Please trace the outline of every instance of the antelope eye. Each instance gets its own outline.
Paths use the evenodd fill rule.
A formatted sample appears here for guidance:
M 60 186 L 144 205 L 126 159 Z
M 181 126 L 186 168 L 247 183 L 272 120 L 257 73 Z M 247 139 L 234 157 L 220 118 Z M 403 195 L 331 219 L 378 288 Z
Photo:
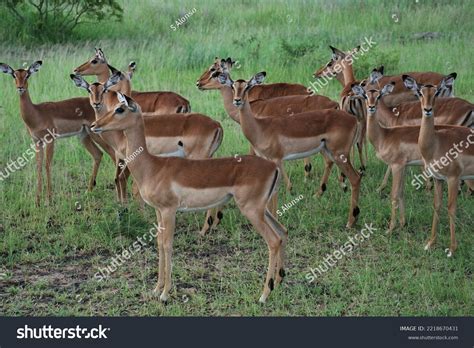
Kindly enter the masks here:
M 125 110 L 121 107 L 120 107 L 116 109 L 115 108 L 115 113 L 118 114 L 122 114 Z
M 333 62 L 331 62 L 333 61 L 329 62 L 327 66 L 329 67 L 332 66 Z
M 212 72 L 214 72 L 216 69 L 213 67 L 211 67 L 210 70 Z
M 91 62 L 91 64 L 97 64 L 98 60 L 97 62 L 97 59 L 93 59 Z

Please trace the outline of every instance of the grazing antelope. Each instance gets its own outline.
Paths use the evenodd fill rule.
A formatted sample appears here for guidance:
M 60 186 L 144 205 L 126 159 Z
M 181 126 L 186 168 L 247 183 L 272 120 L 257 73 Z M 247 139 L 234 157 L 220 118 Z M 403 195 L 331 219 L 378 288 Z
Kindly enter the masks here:
M 96 121 L 91 130 L 97 133 L 112 131 L 123 131 L 127 139 L 126 155 L 130 155 L 137 148 L 144 148 L 139 159 L 129 163 L 130 170 L 139 187 L 141 195 L 146 202 L 155 209 L 158 222 L 163 229 L 157 233 L 159 256 L 159 265 L 158 282 L 154 292 L 162 291 L 160 297 L 161 301 L 167 301 L 171 287 L 172 254 L 173 238 L 175 229 L 176 211 L 188 212 L 222 205 L 233 197 L 242 214 L 246 216 L 267 244 L 269 251 L 269 264 L 260 302 L 265 302 L 275 285 L 280 283 L 284 275 L 284 252 L 288 234 L 286 230 L 267 209 L 267 204 L 276 191 L 279 183 L 279 169 L 274 163 L 254 156 L 242 156 L 238 161 L 234 158 L 206 159 L 196 160 L 174 157 L 154 157 L 148 150 L 145 138 L 145 129 L 140 107 L 133 99 L 118 93 L 120 103 L 111 111 Z
M 260 72 L 247 81 L 243 80 L 233 81 L 228 74 L 220 74 L 219 79 L 222 84 L 232 89 L 234 106 L 238 107 L 241 127 L 245 136 L 252 145 L 258 155 L 275 162 L 285 176 L 282 161 L 293 160 L 310 156 L 319 152 L 323 153 L 336 164 L 349 180 L 351 185 L 352 191 L 347 227 L 352 227 L 355 223 L 359 212 L 358 201 L 361 177 L 354 169 L 350 161 L 350 150 L 357 135 L 357 122 L 355 118 L 345 112 L 336 109 L 316 110 L 295 115 L 291 117 L 276 117 L 256 118 L 248 100 L 248 93 L 255 85 L 263 82 L 266 72 Z M 273 204 L 276 208 L 276 195 Z
M 423 160 L 418 145 L 418 140 L 420 129 L 419 125 L 409 125 L 386 127 L 382 126 L 380 121 L 384 118 L 392 117 L 390 110 L 382 98 L 390 93 L 394 88 L 394 83 L 383 86 L 382 90 L 373 89 L 365 91 L 361 85 L 354 84 L 352 88 L 355 95 L 364 98 L 367 109 L 367 136 L 375 149 L 377 157 L 389 166 L 393 176 L 391 196 L 392 211 L 389 232 L 392 232 L 396 226 L 397 209 L 399 212 L 399 218 L 401 227 L 405 226 L 406 222 L 405 214 L 404 193 L 405 171 L 407 166 L 423 166 Z M 449 129 L 454 127 L 447 125 L 438 125 L 436 129 Z
M 296 95 L 290 96 L 279 97 L 263 100 L 256 100 L 250 103 L 251 109 L 255 116 L 259 118 L 266 117 L 278 117 L 293 116 L 300 113 L 311 110 L 326 109 L 334 109 L 338 108 L 338 104 L 325 96 L 317 95 Z M 240 123 L 239 109 L 233 103 L 233 95 L 232 88 L 226 84 L 222 84 L 219 80 L 221 77 L 230 78 L 229 74 L 225 72 L 214 72 L 212 79 L 203 80 L 199 80 L 199 90 L 209 90 L 218 89 L 223 97 L 224 107 L 227 113 L 235 122 Z M 319 193 L 324 192 L 328 177 L 323 175 Z M 305 173 L 307 176 L 311 169 L 309 158 L 305 158 Z M 291 190 L 291 183 L 285 171 L 284 176 L 287 190 Z M 326 169 L 333 162 L 325 157 L 325 163 Z
M 220 123 L 207 116 L 195 113 L 165 115 L 147 114 L 144 118 L 146 141 L 148 150 L 154 155 L 176 156 L 183 152 L 186 157 L 192 159 L 198 159 L 211 158 L 220 145 L 223 137 L 223 130 Z M 70 75 L 76 86 L 85 89 L 89 94 L 90 105 L 95 109 L 96 121 L 113 109 L 117 100 L 117 94 L 110 89 L 120 81 L 121 71 L 116 71 L 103 85 L 99 82 L 90 84 L 80 75 Z M 122 202 L 126 201 L 126 185 L 129 173 L 128 167 L 121 176 L 122 167 L 118 161 L 127 159 L 126 152 L 127 142 L 123 131 L 112 131 L 100 135 L 116 152 L 117 163 L 116 180 L 119 184 L 120 190 L 120 198 Z M 214 227 L 219 223 L 223 216 L 221 211 L 215 209 L 208 211 L 205 222 L 200 234 L 204 235 L 208 229 Z M 177 145 L 181 142 L 182 146 Z
M 99 144 L 114 160 L 114 151 L 99 136 L 88 134 L 88 126 L 95 120 L 94 113 L 87 98 L 75 98 L 54 102 L 46 102 L 34 105 L 29 95 L 28 84 L 29 78 L 40 69 L 43 61 L 36 61 L 26 69 L 19 69 L 15 70 L 6 64 L 0 62 L 0 71 L 10 75 L 14 78 L 15 84 L 20 97 L 20 113 L 29 133 L 36 145 L 36 164 L 37 178 L 36 205 L 39 206 L 43 190 L 43 163 L 45 158 L 45 163 L 47 194 L 48 202 L 52 202 L 51 168 L 54 152 L 55 139 L 78 135 L 81 142 L 94 159 L 93 169 L 88 188 L 91 191 L 96 184 L 96 178 L 103 153 L 95 143 Z M 58 135 L 46 142 L 46 137 L 52 133 Z
M 474 130 L 466 127 L 455 127 L 448 129 L 437 129 L 435 125 L 433 108 L 435 104 L 435 100 L 446 88 L 451 90 L 455 77 L 449 76 L 443 78 L 439 85 L 419 84 L 412 76 L 404 75 L 403 80 L 406 87 L 413 92 L 420 101 L 423 114 L 418 142 L 419 147 L 426 169 L 430 171 L 435 181 L 434 200 L 434 209 L 431 236 L 426 245 L 425 250 L 429 249 L 435 244 L 443 193 L 442 188 L 442 181 L 448 181 L 448 211 L 450 223 L 450 247 L 444 250 L 449 258 L 453 255 L 457 247 L 455 235 L 455 222 L 459 180 L 474 180 Z
M 121 81 L 112 89 L 115 91 L 124 91 L 130 95 L 141 105 L 143 112 L 152 112 L 162 114 L 183 113 L 190 112 L 191 108 L 189 102 L 183 97 L 173 92 L 145 92 L 131 91 L 130 79 L 136 68 L 136 63 L 130 62 L 128 69 L 128 74 L 123 74 Z M 111 74 L 110 70 L 114 73 L 115 69 L 109 65 L 103 51 L 99 48 L 91 58 L 83 64 L 74 69 L 74 73 L 85 76 L 92 75 L 96 75 L 98 81 L 103 84 L 109 79 Z
M 264 100 L 277 97 L 297 95 L 310 95 L 306 87 L 300 84 L 282 83 L 273 83 L 271 84 L 264 84 L 255 86 L 249 94 L 249 100 L 250 102 L 261 99 Z M 205 89 L 201 87 L 204 85 L 216 76 L 216 73 L 230 73 L 236 61 L 234 61 L 229 57 L 226 59 L 220 59 L 215 56 L 215 61 L 208 69 L 204 71 L 200 78 L 197 80 L 196 85 L 199 89 Z

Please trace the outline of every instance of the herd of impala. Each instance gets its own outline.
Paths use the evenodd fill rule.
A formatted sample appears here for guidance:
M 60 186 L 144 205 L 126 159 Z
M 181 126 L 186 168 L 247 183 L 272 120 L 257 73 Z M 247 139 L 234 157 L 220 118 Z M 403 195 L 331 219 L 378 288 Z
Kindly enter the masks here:
M 189 101 L 174 92 L 139 92 L 131 90 L 131 80 L 136 67 L 132 61 L 124 73 L 112 67 L 101 49 L 70 75 L 76 86 L 86 90 L 89 97 L 34 104 L 29 95 L 28 80 L 42 65 L 41 61 L 34 62 L 29 68 L 15 70 L 6 64 L 0 64 L 0 70 L 13 77 L 20 96 L 20 113 L 32 138 L 36 142 L 37 178 L 36 205 L 41 203 L 43 183 L 43 163 L 45 158 L 47 198 L 52 202 L 51 167 L 54 150 L 54 141 L 46 143 L 43 138 L 52 130 L 61 137 L 77 135 L 95 161 L 88 189 L 93 189 L 104 150 L 116 164 L 115 183 L 118 201 L 125 204 L 127 200 L 127 178 L 133 176 L 133 194 L 142 207 L 145 203 L 155 208 L 158 223 L 164 228 L 157 236 L 159 259 L 158 281 L 155 290 L 163 301 L 167 301 L 171 287 L 172 251 L 176 212 L 208 210 L 200 235 L 219 223 L 223 216 L 220 208 L 231 198 L 265 240 L 269 250 L 268 269 L 260 301 L 264 303 L 270 293 L 283 279 L 288 231 L 275 217 L 280 176 L 285 180 L 287 190 L 292 189 L 282 161 L 304 159 L 306 177 L 311 170 L 310 156 L 321 152 L 325 163 L 324 173 L 316 194 L 322 195 L 325 190 L 332 166 L 336 164 L 340 171 L 339 179 L 344 189 L 346 177 L 352 187 L 347 227 L 353 227 L 360 212 L 358 205 L 361 181 L 367 161 L 366 137 L 371 141 L 377 156 L 389 166 L 380 190 L 385 186 L 391 173 L 393 177 L 391 196 L 392 211 L 389 232 L 396 228 L 398 211 L 400 226 L 406 224 L 403 194 L 405 167 L 412 165 L 426 166 L 447 153 L 455 142 L 474 140 L 474 105 L 452 95 L 456 73 L 446 75 L 430 72 L 414 72 L 384 77 L 382 67 L 374 69 L 367 79 L 356 82 L 352 65 L 347 63 L 347 56 L 355 54 L 358 48 L 345 52 L 331 46 L 332 54 L 330 61 L 315 72 L 314 77 L 335 77 L 342 85 L 340 104 L 322 95 L 310 94 L 304 85 L 284 83 L 262 84 L 267 73 L 261 72 L 246 80 L 232 80 L 230 73 L 235 62 L 230 58 L 215 60 L 195 83 L 200 90 L 219 89 L 227 113 L 241 128 L 250 145 L 251 156 L 211 159 L 223 140 L 223 128 L 218 122 L 203 114 L 192 113 Z M 435 185 L 432 233 L 424 249 L 429 249 L 435 243 L 442 200 L 442 181 L 448 181 L 448 209 L 450 222 L 451 244 L 446 251 L 448 258 L 456 251 L 455 226 L 456 205 L 460 181 L 465 180 L 470 190 L 474 189 L 474 146 L 466 149 L 433 176 Z M 354 170 L 351 154 L 355 147 L 358 151 L 361 167 L 359 171 Z M 95 75 L 98 81 L 90 84 L 82 76 Z M 134 160 L 126 161 L 133 154 Z

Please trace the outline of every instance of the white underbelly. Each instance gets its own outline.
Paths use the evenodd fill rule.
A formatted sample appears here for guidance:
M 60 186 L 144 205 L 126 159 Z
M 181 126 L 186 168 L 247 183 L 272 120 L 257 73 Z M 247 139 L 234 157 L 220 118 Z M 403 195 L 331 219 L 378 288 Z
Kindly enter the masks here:
M 223 205 L 232 198 L 231 187 L 205 188 L 200 189 L 184 187 L 178 185 L 172 185 L 173 190 L 180 199 L 178 211 L 182 211 L 186 212 L 204 210 Z

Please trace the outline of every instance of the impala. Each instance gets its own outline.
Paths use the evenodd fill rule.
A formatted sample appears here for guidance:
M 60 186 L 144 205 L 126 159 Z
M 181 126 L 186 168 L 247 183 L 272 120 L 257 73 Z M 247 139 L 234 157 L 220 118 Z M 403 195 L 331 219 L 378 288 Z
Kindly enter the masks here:
M 223 130 L 220 124 L 209 117 L 196 113 L 162 115 L 148 114 L 144 118 L 145 131 L 147 147 L 152 154 L 157 155 L 176 156 L 183 152 L 186 157 L 192 159 L 198 159 L 211 158 L 220 145 L 223 137 Z M 121 72 L 117 71 L 103 85 L 99 82 L 90 84 L 80 75 L 70 75 L 76 86 L 85 89 L 89 94 L 90 104 L 94 108 L 97 120 L 113 109 L 117 99 L 117 94 L 110 89 L 120 81 Z M 127 142 L 123 131 L 112 131 L 100 135 L 116 152 L 117 163 L 116 180 L 119 184 L 120 190 L 120 198 L 122 202 L 126 201 L 126 186 L 129 173 L 127 166 L 121 175 L 121 166 L 117 161 L 126 159 Z M 213 211 L 209 210 L 203 227 L 200 234 L 204 235 L 207 230 L 217 225 L 223 217 L 222 212 L 216 209 Z M 182 142 L 182 146 L 177 145 Z
M 154 292 L 162 291 L 160 297 L 161 301 L 168 301 L 171 286 L 172 250 L 175 228 L 176 212 L 199 210 L 222 205 L 233 197 L 242 214 L 246 216 L 265 241 L 269 250 L 269 262 L 264 286 L 260 301 L 264 303 L 276 284 L 280 283 L 284 275 L 284 251 L 287 239 L 287 231 L 267 209 L 267 204 L 278 188 L 279 176 L 278 167 L 272 162 L 253 156 L 242 156 L 239 160 L 229 158 L 193 160 L 175 157 L 164 158 L 153 156 L 148 150 L 145 138 L 145 128 L 139 104 L 131 99 L 118 93 L 120 103 L 110 112 L 95 122 L 91 130 L 97 133 L 112 131 L 123 131 L 127 139 L 126 155 L 131 154 L 136 148 L 143 147 L 141 158 L 130 163 L 129 168 L 139 187 L 140 192 L 144 200 L 155 209 L 158 222 L 163 229 L 157 234 L 159 257 L 159 265 L 158 282 Z
M 362 149 L 365 148 L 365 160 L 361 160 L 363 170 L 367 161 L 367 150 L 365 145 L 366 121 L 366 109 L 363 98 L 355 97 L 352 88 L 352 84 L 356 83 L 352 65 L 353 60 L 352 56 L 359 50 L 358 46 L 351 51 L 346 53 L 334 47 L 330 46 L 333 53 L 330 62 L 316 71 L 313 77 L 336 76 L 343 86 L 343 89 L 340 95 L 341 99 L 340 104 L 341 109 L 355 115 L 360 122 L 361 126 L 360 137 L 357 142 L 360 157 L 362 158 Z M 392 76 L 387 81 L 388 76 L 382 79 L 383 75 L 384 67 L 382 66 L 373 70 L 368 79 L 361 83 L 366 90 L 371 89 L 382 89 L 378 86 L 385 84 L 389 84 L 392 80 L 395 84 L 392 92 L 384 98 L 385 103 L 392 108 L 399 102 L 404 101 L 412 101 L 413 97 L 411 93 L 407 93 L 406 89 L 403 85 L 400 76 Z M 415 76 L 428 84 L 431 81 L 439 81 L 445 76 L 435 73 L 411 73 Z M 387 185 L 390 174 L 390 168 L 388 167 L 378 191 L 382 192 Z M 442 91 L 445 97 L 450 97 L 453 93 L 453 86 Z M 456 78 L 456 74 L 454 73 L 447 75 Z M 409 115 L 409 113 L 404 112 L 403 115 Z M 377 85 L 372 85 L 377 82 Z
M 418 84 L 412 76 L 404 75 L 403 80 L 406 87 L 413 92 L 420 101 L 423 114 L 418 142 L 419 148 L 426 168 L 430 170 L 435 182 L 434 199 L 434 209 L 431 236 L 425 247 L 426 251 L 435 244 L 443 193 L 442 188 L 442 181 L 448 181 L 448 211 L 450 223 L 450 247 L 444 250 L 449 258 L 453 255 L 457 247 L 455 235 L 455 220 L 459 180 L 474 180 L 474 131 L 466 127 L 457 127 L 450 129 L 436 129 L 434 122 L 434 116 L 433 108 L 435 104 L 434 100 L 446 89 L 451 89 L 455 77 L 449 76 L 445 77 L 438 86 Z M 441 160 L 442 166 L 433 171 L 434 163 Z M 462 145 L 463 149 L 458 149 L 457 145 Z M 453 148 L 457 148 L 453 155 Z
M 304 158 L 317 153 L 322 152 L 336 164 L 350 181 L 352 192 L 347 227 L 353 227 L 360 211 L 357 205 L 361 178 L 351 165 L 350 158 L 350 151 L 357 134 L 357 122 L 354 117 L 342 111 L 334 109 L 316 110 L 295 115 L 291 117 L 277 117 L 255 118 L 248 99 L 248 93 L 255 85 L 263 82 L 266 72 L 260 72 L 247 81 L 243 80 L 233 81 L 228 74 L 220 74 L 219 78 L 221 83 L 232 89 L 234 106 L 238 107 L 241 127 L 245 136 L 249 141 L 258 155 L 275 162 L 285 176 L 282 161 Z M 274 207 L 276 207 L 277 196 L 275 196 Z
M 381 86 L 395 82 L 394 88 L 391 94 L 384 98 L 385 103 L 392 108 L 403 102 L 416 100 L 411 92 L 405 88 L 401 77 L 405 74 L 412 76 L 423 83 L 428 84 L 439 84 L 445 75 L 433 72 L 411 72 L 397 75 L 387 76 L 383 76 L 383 65 L 381 67 L 375 70 L 376 74 L 372 74 L 367 80 L 366 90 L 376 88 L 381 89 Z M 347 68 L 348 66 L 352 67 L 353 59 L 354 54 L 359 51 L 360 45 L 349 52 L 344 52 L 334 47 L 330 46 L 332 53 L 331 60 L 316 71 L 313 75 L 316 79 L 326 76 L 335 76 L 342 86 L 347 88 L 350 93 L 350 83 L 356 82 L 351 68 L 350 70 L 351 76 Z M 442 96 L 452 97 L 454 93 L 454 84 L 442 91 Z
M 310 96 L 298 95 L 292 96 L 277 97 L 265 100 L 256 100 L 250 103 L 251 108 L 255 115 L 260 118 L 265 117 L 272 117 L 293 116 L 305 111 L 323 109 L 338 109 L 338 104 L 325 96 L 317 95 Z M 239 109 L 233 103 L 233 95 L 232 88 L 226 84 L 222 84 L 219 80 L 221 77 L 225 79 L 230 77 L 228 73 L 224 72 L 214 72 L 212 79 L 202 80 L 199 81 L 199 89 L 204 90 L 209 90 L 218 89 L 223 97 L 224 107 L 229 116 L 236 122 L 240 123 Z M 326 173 L 332 164 L 331 160 L 325 157 L 325 173 L 321 182 L 319 194 L 323 193 L 326 187 L 328 177 Z M 305 170 L 306 176 L 311 170 L 311 166 L 309 158 L 305 158 Z M 291 183 L 285 171 L 283 172 L 287 190 L 291 190 Z
M 302 107 L 306 108 L 310 107 L 319 108 L 330 108 L 338 106 L 328 98 L 321 96 L 317 96 L 313 98 L 288 99 L 272 99 L 279 97 L 300 95 L 307 96 L 310 94 L 305 86 L 299 84 L 281 83 L 273 83 L 271 84 L 263 84 L 255 86 L 249 93 L 249 101 L 257 103 L 252 109 L 257 109 L 257 104 L 262 104 L 259 107 L 265 108 L 267 104 L 265 100 L 271 99 L 275 102 L 280 102 L 279 107 L 274 106 L 272 112 L 268 113 L 268 110 L 254 110 L 259 115 L 276 115 L 274 109 L 280 109 L 280 115 L 287 116 L 302 112 Z M 216 81 L 217 76 L 221 73 L 225 73 L 229 74 L 236 62 L 229 57 L 226 59 L 220 59 L 216 56 L 214 63 L 201 76 L 197 81 L 196 85 L 200 90 L 215 89 L 219 89 L 222 87 Z M 228 114 L 238 123 L 238 116 L 236 110 L 231 103 L 224 101 L 224 105 Z M 312 166 L 309 158 L 304 159 L 305 178 L 309 176 Z M 292 186 L 287 181 L 287 188 Z M 252 155 L 254 150 L 251 150 Z M 308 103 L 312 104 L 308 106 Z
M 81 142 L 94 159 L 93 171 L 89 183 L 88 189 L 92 190 L 96 183 L 96 178 L 102 157 L 102 152 L 94 142 L 98 143 L 114 160 L 114 151 L 96 135 L 89 135 L 87 130 L 89 126 L 95 119 L 93 110 L 90 106 L 87 98 L 74 98 L 61 101 L 34 104 L 29 96 L 28 84 L 29 78 L 40 69 L 43 61 L 36 61 L 26 69 L 13 70 L 8 64 L 0 63 L 0 71 L 10 75 L 14 78 L 15 84 L 20 97 L 20 113 L 29 133 L 36 145 L 36 167 L 37 177 L 36 206 L 40 204 L 43 188 L 43 163 L 45 159 L 47 197 L 50 204 L 52 200 L 51 168 L 54 152 L 55 138 L 48 142 L 44 141 L 46 135 L 52 132 L 59 135 L 59 138 L 79 135 Z
M 145 92 L 131 91 L 130 79 L 136 68 L 136 64 L 132 61 L 128 68 L 128 74 L 123 74 L 122 79 L 119 84 L 112 89 L 116 91 L 127 91 L 141 105 L 143 112 L 152 112 L 161 114 L 182 113 L 190 112 L 191 108 L 188 100 L 173 92 Z M 104 83 L 110 78 L 111 74 L 110 69 L 114 74 L 115 70 L 108 63 L 103 51 L 99 48 L 91 58 L 83 64 L 74 69 L 74 73 L 85 76 L 90 75 L 95 75 L 100 83 Z
M 253 101 L 261 99 L 263 100 L 282 96 L 303 95 L 310 95 L 306 87 L 300 84 L 282 83 L 273 83 L 271 84 L 264 84 L 255 86 L 251 91 L 249 95 L 249 101 Z M 208 82 L 212 80 L 215 77 L 216 73 L 230 73 L 235 63 L 229 56 L 227 59 L 220 59 L 216 56 L 214 63 L 206 70 L 203 73 L 196 83 L 196 86 L 200 89 Z
M 389 166 L 393 176 L 391 196 L 391 201 L 392 207 L 389 231 L 391 233 L 396 226 L 397 209 L 399 212 L 399 217 L 401 228 L 406 224 L 405 211 L 404 194 L 405 171 L 407 166 L 419 166 L 423 165 L 422 157 L 418 147 L 418 140 L 420 129 L 420 125 L 414 126 L 410 125 L 386 127 L 380 125 L 380 121 L 384 118 L 391 117 L 391 112 L 385 103 L 383 97 L 391 93 L 395 84 L 387 84 L 380 90 L 374 89 L 365 91 L 361 85 L 354 84 L 352 88 L 355 95 L 364 98 L 367 109 L 367 134 L 370 141 L 375 149 L 377 157 Z M 444 125 L 439 125 L 436 129 L 450 129 L 454 126 Z

